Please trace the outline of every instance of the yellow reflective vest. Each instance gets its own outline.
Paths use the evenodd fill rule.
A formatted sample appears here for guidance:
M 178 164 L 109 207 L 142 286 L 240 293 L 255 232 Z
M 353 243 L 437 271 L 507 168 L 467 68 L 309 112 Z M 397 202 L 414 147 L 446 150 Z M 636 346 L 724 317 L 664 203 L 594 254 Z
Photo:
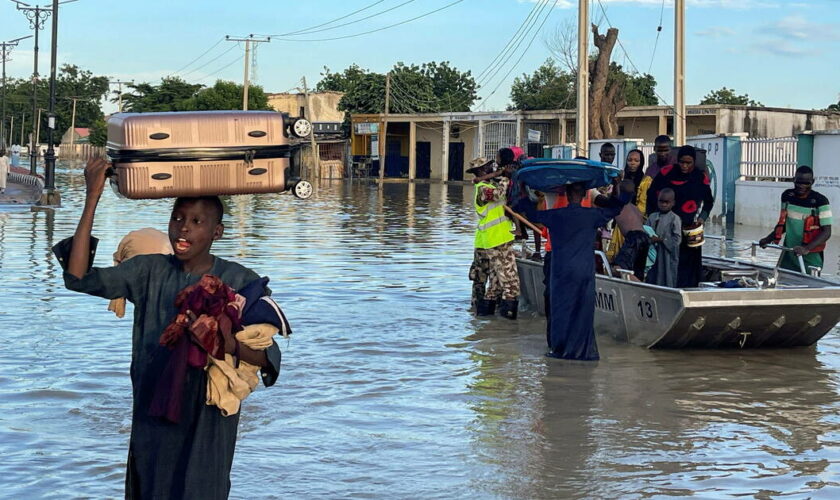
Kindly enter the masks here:
M 479 205 L 478 201 L 481 190 L 486 188 L 497 189 L 496 185 L 485 182 L 481 182 L 475 185 L 473 200 L 475 209 L 479 219 L 475 235 L 475 248 L 486 249 L 497 247 L 514 239 L 512 222 L 506 217 L 504 207 L 506 200 L 503 196 L 498 200 L 490 202 L 484 205 Z

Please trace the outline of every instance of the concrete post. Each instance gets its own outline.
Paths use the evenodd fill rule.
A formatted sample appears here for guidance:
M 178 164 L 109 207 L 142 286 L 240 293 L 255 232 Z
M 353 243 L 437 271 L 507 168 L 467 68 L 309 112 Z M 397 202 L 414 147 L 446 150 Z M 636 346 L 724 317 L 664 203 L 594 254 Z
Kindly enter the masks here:
M 523 132 L 523 121 L 520 115 L 516 120 L 516 137 L 514 145 L 517 146 L 522 147 L 523 141 L 522 142 Z
M 409 121 L 409 138 L 408 175 L 410 181 L 414 181 L 416 178 L 417 157 L 416 152 L 416 121 Z
M 567 125 L 565 115 L 559 119 L 559 125 L 558 140 L 557 144 L 560 145 L 565 144 L 567 139 Z
M 448 181 L 449 148 L 450 122 L 446 118 L 443 122 L 442 141 L 441 166 L 442 170 L 441 175 L 441 180 L 445 182 Z
M 484 156 L 485 144 L 485 120 L 478 120 L 478 151 L 475 157 L 479 157 Z
M 667 116 L 664 111 L 660 111 L 658 118 L 658 135 L 667 135 Z

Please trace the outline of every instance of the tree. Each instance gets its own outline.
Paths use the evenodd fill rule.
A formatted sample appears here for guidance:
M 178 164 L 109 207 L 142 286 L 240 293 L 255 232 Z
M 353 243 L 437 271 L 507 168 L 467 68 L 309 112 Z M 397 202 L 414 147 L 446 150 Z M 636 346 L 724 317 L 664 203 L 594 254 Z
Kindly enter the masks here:
M 748 94 L 737 95 L 733 89 L 730 89 L 725 86 L 718 90 L 713 91 L 706 95 L 700 102 L 701 105 L 713 105 L 717 104 L 730 105 L 759 106 L 763 106 L 763 104 L 749 98 Z
M 75 65 L 65 64 L 60 67 L 56 78 L 55 129 L 53 136 L 54 142 L 58 145 L 63 134 L 71 126 L 73 99 L 77 100 L 75 127 L 88 127 L 95 121 L 104 117 L 99 103 L 108 91 L 108 78 L 104 76 L 95 76 L 92 72 L 82 69 Z M 13 80 L 8 79 L 6 91 L 7 113 L 7 128 L 11 122 L 11 117 L 15 117 L 15 127 L 14 142 L 20 142 L 20 128 L 23 123 L 24 137 L 23 142 L 27 144 L 32 125 L 32 82 L 28 79 Z M 45 142 L 48 136 L 47 110 L 49 103 L 49 80 L 45 78 L 37 82 L 38 107 L 42 109 L 39 140 Z
M 516 77 L 511 87 L 511 95 L 512 105 L 507 108 L 510 110 L 531 110 L 562 109 L 574 107 L 576 102 L 575 87 L 575 79 L 573 75 L 560 69 L 552 59 L 547 59 L 532 75 L 524 74 L 520 77 Z
M 235 110 L 242 109 L 242 102 L 244 89 L 243 85 L 228 81 L 217 80 L 213 87 L 205 88 L 201 90 L 192 98 L 185 102 L 185 107 L 189 110 Z M 273 108 L 269 106 L 267 97 L 262 87 L 257 85 L 249 85 L 248 110 L 272 110 Z
M 437 112 L 450 111 L 467 111 L 475 100 L 477 85 L 470 71 L 462 72 L 445 62 L 440 63 L 432 62 L 421 65 L 409 65 L 399 62 L 391 70 L 391 87 L 390 112 L 395 113 Z M 325 67 L 321 79 L 315 87 L 316 91 L 336 91 L 344 93 L 338 108 L 349 113 L 380 113 L 384 111 L 386 84 L 386 75 L 369 71 L 354 64 L 339 73 L 334 73 Z
M 127 85 L 133 91 L 122 94 L 123 110 L 130 112 L 151 112 L 186 111 L 190 106 L 189 102 L 204 85 L 198 84 L 191 84 L 178 77 L 164 77 L 157 86 L 147 82 Z M 116 102 L 117 98 L 111 100 Z
M 589 55 L 589 91 L 588 102 L 590 138 L 599 139 L 616 136 L 618 131 L 617 113 L 626 106 L 659 105 L 655 91 L 656 81 L 652 75 L 633 73 L 624 70 L 621 65 L 611 61 L 611 54 L 618 41 L 619 30 L 611 28 L 604 34 L 600 33 L 597 25 L 592 24 L 591 28 L 596 51 Z M 558 27 L 553 36 L 545 42 L 557 63 L 561 65 L 554 73 L 555 78 L 547 80 L 555 84 L 559 81 L 569 81 L 568 98 L 563 99 L 564 107 L 576 106 L 577 56 L 576 26 L 568 21 Z M 525 85 L 525 80 L 518 80 L 521 86 L 514 82 L 511 95 L 515 109 L 536 109 L 534 108 L 520 108 L 520 104 L 524 103 L 536 93 L 547 90 L 538 85 L 532 89 Z M 551 75 L 544 70 L 545 63 L 542 75 Z M 540 70 L 532 78 L 532 87 L 534 78 Z M 514 98 L 514 90 L 518 94 Z
M 827 111 L 835 111 L 840 112 L 840 96 L 838 96 L 838 103 L 836 104 L 832 104 L 827 107 Z
M 101 118 L 91 123 L 90 128 L 89 143 L 94 146 L 103 147 L 106 145 L 107 139 L 107 124 L 103 118 Z

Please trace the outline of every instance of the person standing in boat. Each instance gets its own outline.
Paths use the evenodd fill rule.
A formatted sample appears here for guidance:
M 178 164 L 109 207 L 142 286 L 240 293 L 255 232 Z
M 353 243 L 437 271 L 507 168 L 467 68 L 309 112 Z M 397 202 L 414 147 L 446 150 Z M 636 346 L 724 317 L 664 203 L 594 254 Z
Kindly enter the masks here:
M 552 245 L 549 282 L 550 300 L 547 317 L 550 313 L 550 331 L 548 337 L 549 357 L 580 360 L 599 360 L 599 355 L 594 333 L 595 287 L 595 274 L 592 241 L 592 233 L 619 213 L 630 197 L 622 193 L 620 197 L 609 197 L 606 208 L 589 208 L 581 206 L 587 192 L 582 182 L 565 186 L 568 205 L 562 208 L 539 211 L 524 199 L 518 206 L 532 222 L 540 223 L 547 227 Z
M 671 152 L 671 140 L 669 136 L 665 135 L 658 135 L 654 141 L 654 153 L 649 156 L 648 165 L 645 175 L 654 178 L 659 174 L 662 168 L 670 165 L 674 165 L 675 161 Z
M 631 203 L 635 205 L 642 214 L 646 214 L 647 192 L 652 182 L 652 178 L 644 173 L 645 160 L 641 150 L 633 149 L 627 155 L 623 175 L 623 179 L 632 181 L 635 187 L 635 191 Z M 623 233 L 614 226 L 611 234 L 611 238 L 606 253 L 609 261 L 613 262 L 624 243 Z
M 655 234 L 652 238 L 656 251 L 655 262 L 645 278 L 647 283 L 674 288 L 677 282 L 679 263 L 679 250 L 682 237 L 682 230 L 680 217 L 673 213 L 675 194 L 671 188 L 664 188 L 659 192 L 658 201 L 658 211 L 650 215 L 647 221 L 648 226 L 652 228 Z
M 796 271 L 801 271 L 797 256 L 802 256 L 806 267 L 823 267 L 823 253 L 827 240 L 830 239 L 833 219 L 828 199 L 822 194 L 812 190 L 814 179 L 813 170 L 807 166 L 800 166 L 795 172 L 794 188 L 784 191 L 781 196 L 781 207 L 779 220 L 772 233 L 760 240 L 760 246 L 765 247 L 771 243 L 779 243 L 784 235 L 784 247 L 793 248 L 793 252 L 784 252 L 781 267 Z
M 695 167 L 696 151 L 693 146 L 681 146 L 677 156 L 677 166 L 664 166 L 653 180 L 647 194 L 647 215 L 658 211 L 658 198 L 661 191 L 666 188 L 671 188 L 675 194 L 675 205 L 673 211 L 680 217 L 684 234 L 688 230 L 702 228 L 714 205 L 714 198 L 710 187 L 711 181 L 706 172 Z M 680 245 L 677 288 L 690 288 L 698 286 L 702 272 L 702 246 L 691 246 L 689 239 L 684 237 Z

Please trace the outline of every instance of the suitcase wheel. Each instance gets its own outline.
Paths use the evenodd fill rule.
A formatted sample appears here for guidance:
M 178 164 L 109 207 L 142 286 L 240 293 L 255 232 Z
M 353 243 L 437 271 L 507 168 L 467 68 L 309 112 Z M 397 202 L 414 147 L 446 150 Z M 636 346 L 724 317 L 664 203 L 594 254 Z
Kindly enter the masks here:
M 302 199 L 306 199 L 310 198 L 313 192 L 313 187 L 308 181 L 302 180 L 295 184 L 292 191 L 295 197 Z
M 307 120 L 303 118 L 299 118 L 294 120 L 290 127 L 290 132 L 296 137 L 301 138 L 305 138 L 309 136 L 312 132 L 313 127 L 311 123 Z

